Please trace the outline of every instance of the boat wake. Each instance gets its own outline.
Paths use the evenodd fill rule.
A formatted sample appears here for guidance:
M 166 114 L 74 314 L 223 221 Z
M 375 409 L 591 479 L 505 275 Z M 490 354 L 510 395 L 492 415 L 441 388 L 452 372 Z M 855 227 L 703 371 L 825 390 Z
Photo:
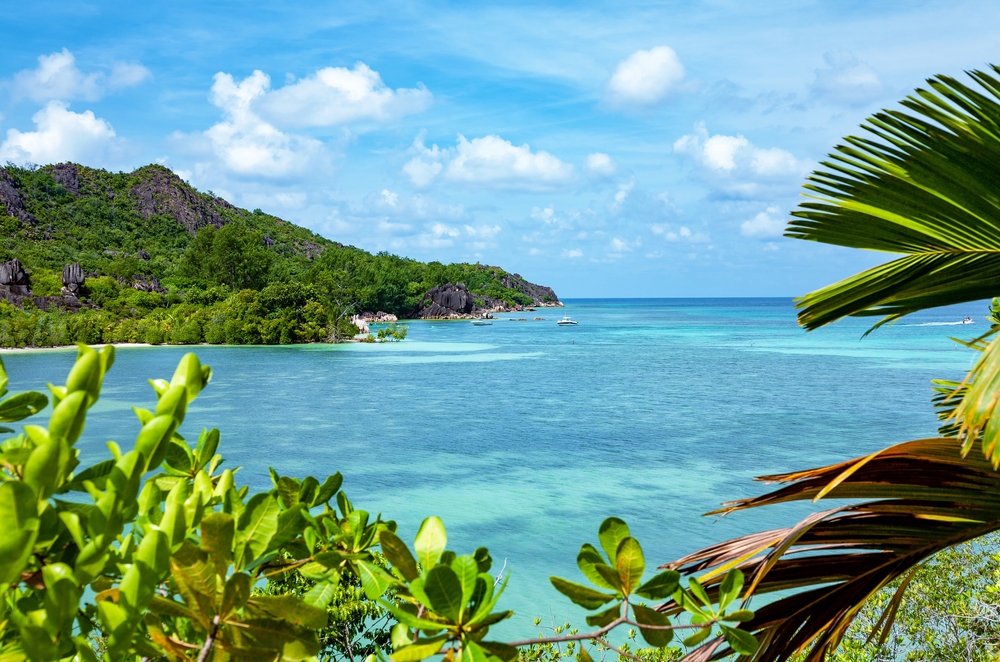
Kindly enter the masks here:
M 915 324 L 908 324 L 903 326 L 919 327 L 932 326 L 941 326 L 964 325 L 969 324 L 972 322 L 957 321 L 952 322 L 930 322 Z

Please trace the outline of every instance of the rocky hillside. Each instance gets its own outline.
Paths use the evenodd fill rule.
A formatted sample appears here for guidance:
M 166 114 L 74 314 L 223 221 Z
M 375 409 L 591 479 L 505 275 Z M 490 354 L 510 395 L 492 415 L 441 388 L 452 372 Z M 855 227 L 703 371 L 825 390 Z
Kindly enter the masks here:
M 100 307 L 88 294 L 88 281 L 108 276 L 129 289 L 197 300 L 214 287 L 233 292 L 243 289 L 263 289 L 268 283 L 298 281 L 328 293 L 336 290 L 337 301 L 359 312 L 383 310 L 401 317 L 449 317 L 475 314 L 481 310 L 507 310 L 529 305 L 559 305 L 552 288 L 535 285 L 500 268 L 486 265 L 422 263 L 386 254 L 375 255 L 330 240 L 270 214 L 242 209 L 215 195 L 197 191 L 164 166 L 149 165 L 128 173 L 113 173 L 69 163 L 34 168 L 0 167 L 0 262 L 7 262 L 7 272 L 0 268 L 0 297 L 20 307 L 29 299 L 40 307 L 59 307 L 74 311 L 83 306 Z M 259 264 L 240 267 L 255 277 L 216 275 L 200 253 L 215 231 L 234 224 L 241 228 L 240 238 L 253 237 L 263 252 L 252 251 Z

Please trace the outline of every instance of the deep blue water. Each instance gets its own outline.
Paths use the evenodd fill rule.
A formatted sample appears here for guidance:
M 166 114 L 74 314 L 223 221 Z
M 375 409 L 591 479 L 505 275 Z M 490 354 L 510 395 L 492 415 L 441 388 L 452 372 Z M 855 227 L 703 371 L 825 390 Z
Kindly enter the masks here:
M 268 465 L 290 475 L 345 473 L 345 489 L 356 506 L 398 521 L 402 537 L 410 541 L 424 515 L 441 515 L 449 530 L 449 547 L 462 554 L 486 544 L 499 567 L 506 560 L 512 578 L 504 603 L 519 614 L 507 633 L 530 631 L 530 618 L 581 623 L 583 613 L 548 586 L 550 573 L 578 580 L 575 558 L 581 542 L 595 542 L 598 524 L 609 514 L 625 518 L 644 548 L 650 568 L 709 543 L 755 530 L 789 524 L 806 510 L 795 505 L 718 519 L 699 516 L 724 501 L 759 492 L 752 476 L 815 466 L 871 452 L 891 443 L 934 434 L 936 423 L 929 403 L 931 378 L 960 378 L 973 356 L 948 339 L 949 335 L 973 336 L 985 330 L 985 303 L 924 312 L 860 339 L 871 320 L 848 320 L 808 334 L 797 327 L 790 299 L 631 299 L 627 300 L 570 300 L 564 308 L 516 315 L 545 321 L 511 322 L 502 317 L 491 326 L 475 327 L 466 321 L 410 323 L 408 340 L 396 344 L 274 347 L 197 347 L 194 351 L 216 371 L 212 384 L 192 407 L 183 431 L 192 439 L 203 425 L 222 430 L 222 452 L 252 489 L 269 489 Z M 80 445 L 85 461 L 104 458 L 108 438 L 130 448 L 139 427 L 130 407 L 152 407 L 156 399 L 146 379 L 169 376 L 186 347 L 121 348 Z M 4 353 L 13 390 L 41 389 L 47 381 L 62 383 L 74 357 L 74 350 Z M 580 326 L 558 327 L 554 320 L 571 314 Z M 973 326 L 946 326 L 967 314 L 977 319 Z

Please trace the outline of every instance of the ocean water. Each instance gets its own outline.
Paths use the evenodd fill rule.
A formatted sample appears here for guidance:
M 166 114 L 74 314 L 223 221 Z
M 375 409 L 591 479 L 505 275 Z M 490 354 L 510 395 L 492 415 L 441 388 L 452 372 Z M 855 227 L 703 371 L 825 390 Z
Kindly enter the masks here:
M 344 473 L 344 489 L 356 506 L 398 521 L 401 537 L 410 542 L 423 516 L 441 515 L 449 532 L 449 548 L 464 554 L 483 544 L 512 578 L 502 605 L 517 611 L 515 619 L 501 628 L 500 636 L 533 635 L 532 618 L 583 625 L 583 612 L 549 586 L 549 574 L 580 581 L 574 558 L 582 542 L 597 542 L 597 527 L 609 514 L 624 518 L 642 544 L 650 569 L 710 543 L 753 531 L 790 524 L 812 507 L 795 505 L 713 518 L 700 515 L 725 501 L 761 492 L 753 476 L 812 467 L 868 453 L 894 442 L 935 434 L 936 422 L 929 402 L 931 378 L 960 378 L 971 365 L 972 353 L 948 339 L 951 334 L 969 338 L 986 330 L 983 302 L 921 313 L 861 339 L 871 320 L 847 320 L 809 334 L 797 327 L 790 299 L 717 299 L 585 300 L 569 300 L 565 308 L 502 316 L 491 326 L 477 327 L 466 321 L 410 322 L 408 339 L 400 344 L 267 347 L 194 347 L 214 372 L 213 382 L 191 408 L 183 430 L 192 439 L 203 426 L 220 428 L 226 465 L 243 467 L 237 476 L 254 489 L 269 489 L 268 466 L 293 476 Z M 139 428 L 131 406 L 152 407 L 156 400 L 147 378 L 169 378 L 178 359 L 191 347 L 121 348 L 79 445 L 85 462 L 106 458 L 104 442 L 110 439 L 129 449 Z M 74 357 L 74 350 L 4 353 L 14 391 L 63 382 Z M 554 321 L 570 314 L 580 325 L 560 328 Z M 977 321 L 973 326 L 953 325 L 968 314 Z M 507 321 L 521 316 L 545 321 Z

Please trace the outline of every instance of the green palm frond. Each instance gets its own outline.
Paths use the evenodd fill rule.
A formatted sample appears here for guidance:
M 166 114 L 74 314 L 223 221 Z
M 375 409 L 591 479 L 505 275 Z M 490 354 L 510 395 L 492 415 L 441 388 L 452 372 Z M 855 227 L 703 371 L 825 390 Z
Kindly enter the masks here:
M 835 649 L 865 601 L 894 580 L 905 576 L 938 551 L 1000 529 L 1000 476 L 979 451 L 961 458 L 958 439 L 935 438 L 906 442 L 865 457 L 817 469 L 759 479 L 787 485 L 762 496 L 727 504 L 719 514 L 793 501 L 825 499 L 849 499 L 853 502 L 810 516 L 792 527 L 752 534 L 703 549 L 662 567 L 696 575 L 712 596 L 716 595 L 726 570 L 736 566 L 748 577 L 744 601 L 780 591 L 785 595 L 753 605 L 755 617 L 740 627 L 754 634 L 762 644 L 750 661 L 771 662 L 802 654 L 804 662 L 820 662 Z M 721 641 L 709 641 L 685 657 L 687 661 L 720 659 L 732 654 Z M 679 613 L 679 606 L 670 601 L 658 609 L 668 613 Z M 892 627 L 891 611 L 881 623 L 882 634 Z
M 919 89 L 900 103 L 905 110 L 887 110 L 873 115 L 863 126 L 871 137 L 848 137 L 806 182 L 808 200 L 794 212 L 785 236 L 838 245 L 903 254 L 904 256 L 811 293 L 798 300 L 800 323 L 810 330 L 848 315 L 885 316 L 876 326 L 921 309 L 989 298 L 1000 292 L 1000 78 L 1000 67 L 992 67 L 992 72 L 973 71 L 968 74 L 978 85 L 977 89 L 945 75 L 928 80 L 929 90 Z

